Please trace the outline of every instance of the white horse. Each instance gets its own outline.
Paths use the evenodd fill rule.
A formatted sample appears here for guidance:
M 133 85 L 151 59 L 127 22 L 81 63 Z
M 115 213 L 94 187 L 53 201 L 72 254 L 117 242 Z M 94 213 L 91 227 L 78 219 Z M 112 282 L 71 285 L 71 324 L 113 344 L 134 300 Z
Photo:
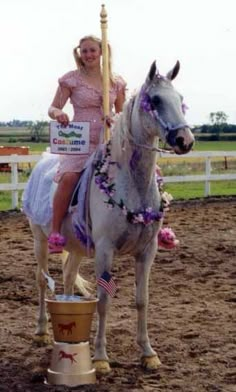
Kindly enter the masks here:
M 156 353 L 151 346 L 148 335 L 147 326 L 148 287 L 150 269 L 157 252 L 157 234 L 162 216 L 161 198 L 156 185 L 155 170 L 157 155 L 157 145 L 159 137 L 170 145 L 173 151 L 178 154 L 188 153 L 194 144 L 194 138 L 183 114 L 183 100 L 181 96 L 174 88 L 171 81 L 177 76 L 180 66 L 178 61 L 174 67 L 166 76 L 161 76 L 157 70 L 155 61 L 151 67 L 145 82 L 137 94 L 132 97 L 124 106 L 123 111 L 116 120 L 112 130 L 112 137 L 110 142 L 104 146 L 102 159 L 95 162 L 95 170 L 89 186 L 89 219 L 91 230 L 91 236 L 94 247 L 96 279 L 100 278 L 104 272 L 111 276 L 113 256 L 128 254 L 135 258 L 136 291 L 136 306 L 138 315 L 137 342 L 140 347 L 142 365 L 150 370 L 159 367 L 160 362 Z M 76 212 L 69 212 L 63 221 L 62 233 L 67 239 L 65 250 L 69 253 L 63 267 L 64 287 L 64 294 L 73 294 L 74 284 L 78 284 L 83 294 L 88 295 L 84 282 L 78 273 L 78 268 L 82 257 L 86 256 L 86 249 L 75 235 L 76 217 Z M 48 252 L 47 237 L 50 230 L 50 223 L 45 226 L 40 225 L 34 222 L 29 218 L 34 240 L 34 249 L 38 265 L 36 277 L 39 288 L 39 315 L 36 335 L 43 339 L 48 335 L 47 317 L 45 306 L 46 282 L 42 274 L 42 270 L 48 273 Z M 97 307 L 98 321 L 97 331 L 95 339 L 94 362 L 97 371 L 104 373 L 110 372 L 109 361 L 106 348 L 106 319 L 111 297 L 105 288 L 98 284 L 97 289 L 98 303 Z M 39 182 L 39 171 L 43 172 L 43 168 L 34 174 L 37 169 L 37 164 L 31 175 Z

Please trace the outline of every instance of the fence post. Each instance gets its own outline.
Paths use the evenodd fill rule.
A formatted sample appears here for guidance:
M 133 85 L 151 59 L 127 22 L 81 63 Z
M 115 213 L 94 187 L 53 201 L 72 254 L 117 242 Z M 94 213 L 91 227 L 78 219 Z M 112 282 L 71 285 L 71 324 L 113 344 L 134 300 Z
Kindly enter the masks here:
M 11 182 L 13 186 L 13 188 L 16 188 L 18 184 L 18 166 L 17 162 L 12 162 L 11 165 Z M 18 190 L 12 190 L 12 208 L 14 209 L 18 207 Z M 15 155 L 14 156 L 17 160 L 17 155 Z
M 211 190 L 211 186 L 209 181 L 209 177 L 211 173 L 211 159 L 208 155 L 208 157 L 206 157 L 206 167 L 205 165 L 206 173 L 205 190 L 205 197 L 210 195 Z

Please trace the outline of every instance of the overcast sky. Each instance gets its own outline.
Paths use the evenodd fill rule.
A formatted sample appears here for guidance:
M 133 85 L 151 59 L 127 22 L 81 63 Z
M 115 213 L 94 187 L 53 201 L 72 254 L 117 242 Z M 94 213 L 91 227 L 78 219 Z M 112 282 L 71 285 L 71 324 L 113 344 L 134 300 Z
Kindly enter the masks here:
M 100 23 L 101 3 L 105 4 L 108 15 L 108 37 L 113 49 L 113 67 L 115 72 L 120 74 L 126 79 L 130 93 L 142 84 L 152 62 L 156 60 L 160 73 L 165 74 L 172 68 L 178 59 L 181 64 L 180 74 L 174 82 L 175 86 L 184 97 L 188 108 L 187 119 L 191 126 L 209 122 L 209 113 L 221 110 L 227 114 L 229 122 L 236 123 L 236 27 L 235 19 L 236 9 L 236 0 L 86 0 L 0 0 L 0 86 L 1 91 L 0 114 L 0 121 L 9 121 L 13 119 L 28 120 L 48 120 L 47 111 L 56 90 L 58 77 L 75 68 L 72 50 L 82 36 L 89 34 L 101 36 Z

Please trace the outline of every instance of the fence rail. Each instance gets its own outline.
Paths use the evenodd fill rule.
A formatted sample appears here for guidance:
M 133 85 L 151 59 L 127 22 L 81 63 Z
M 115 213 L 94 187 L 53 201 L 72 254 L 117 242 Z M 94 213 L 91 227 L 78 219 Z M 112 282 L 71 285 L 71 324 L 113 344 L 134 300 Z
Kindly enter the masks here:
M 197 175 L 166 176 L 164 178 L 164 183 L 191 182 L 205 182 L 205 196 L 210 196 L 210 181 L 217 181 L 236 180 L 236 173 L 226 174 L 211 174 L 211 161 L 216 158 L 221 157 L 225 159 L 230 158 L 228 157 L 236 158 L 236 151 L 207 151 L 205 152 L 191 152 L 184 156 L 184 159 L 201 158 L 205 161 L 205 174 Z M 19 164 L 28 163 L 28 164 L 35 163 L 41 158 L 41 155 L 12 155 L 8 156 L 0 156 L 0 163 L 8 163 L 11 167 L 11 182 L 2 184 L 0 184 L 0 191 L 11 191 L 12 195 L 12 209 L 17 208 L 19 204 L 19 191 L 25 189 L 26 183 L 19 182 L 19 178 L 18 167 Z M 159 153 L 159 157 L 162 158 L 175 159 L 173 160 L 179 159 L 183 160 L 183 156 L 174 154 L 166 153 Z

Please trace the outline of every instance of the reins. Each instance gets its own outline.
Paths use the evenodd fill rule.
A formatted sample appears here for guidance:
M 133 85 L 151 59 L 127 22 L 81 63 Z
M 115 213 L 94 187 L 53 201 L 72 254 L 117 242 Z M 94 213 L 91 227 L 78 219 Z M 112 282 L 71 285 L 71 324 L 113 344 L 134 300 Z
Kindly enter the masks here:
M 174 154 L 174 151 L 173 150 L 163 149 L 158 147 L 154 147 L 150 145 L 148 145 L 137 143 L 132 141 L 133 144 L 139 147 L 150 150 L 152 152 L 167 153 Z

